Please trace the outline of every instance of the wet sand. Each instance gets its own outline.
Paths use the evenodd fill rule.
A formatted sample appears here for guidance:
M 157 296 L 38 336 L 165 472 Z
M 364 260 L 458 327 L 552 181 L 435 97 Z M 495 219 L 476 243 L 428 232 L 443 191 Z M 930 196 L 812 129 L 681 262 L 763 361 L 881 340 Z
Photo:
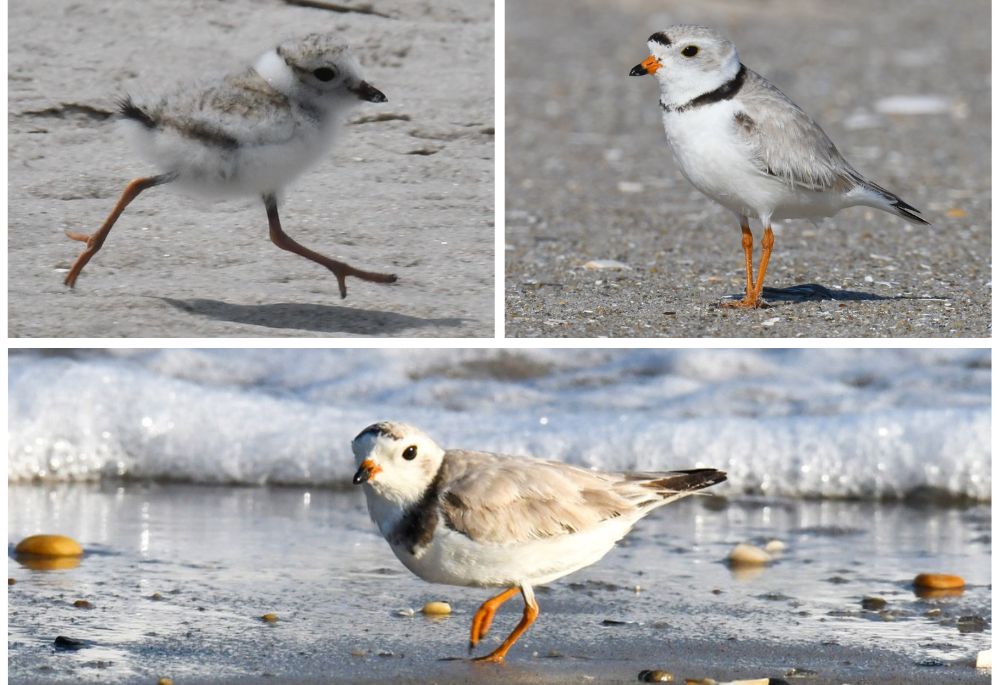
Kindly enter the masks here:
M 774 3 L 718 2 L 693 3 L 676 0 L 537 2 L 511 0 L 506 11 L 506 333 L 513 337 L 983 337 L 991 332 L 990 40 L 988 3 L 929 0 L 889 0 L 828 3 L 816 0 Z M 630 68 L 647 56 L 646 37 L 676 22 L 715 25 L 734 41 L 745 64 L 772 81 L 819 122 L 848 160 L 861 172 L 922 210 L 933 226 L 913 226 L 875 209 L 851 208 L 816 226 L 802 219 L 779 224 L 765 285 L 780 288 L 818 283 L 829 299 L 768 297 L 771 308 L 753 311 L 719 309 L 720 299 L 742 295 L 745 281 L 739 227 L 732 214 L 699 193 L 681 175 L 663 136 L 655 79 L 627 77 Z M 943 111 L 931 114 L 881 114 L 878 103 L 889 96 L 931 96 L 944 102 Z M 617 260 L 627 269 L 590 271 L 583 266 L 594 260 Z M 939 41 L 942 35 L 963 36 L 961 41 Z M 757 261 L 761 228 L 755 226 Z
M 84 3 L 16 0 L 10 3 L 8 278 L 10 336 L 15 337 L 219 337 L 378 336 L 437 337 L 493 336 L 494 329 L 494 200 L 493 7 L 490 1 L 378 2 L 387 17 L 297 7 L 278 0 L 226 2 L 102 0 Z M 390 287 L 348 279 L 348 298 L 341 301 L 335 279 L 326 269 L 271 244 L 263 205 L 256 197 L 208 204 L 159 187 L 142 194 L 118 221 L 102 251 L 89 263 L 73 291 L 61 283 L 81 247 L 63 233 L 96 231 L 129 180 L 152 172 L 136 155 L 108 117 L 124 92 L 156 93 L 180 83 L 241 69 L 278 41 L 316 31 L 335 32 L 357 52 L 368 79 L 389 96 L 388 104 L 359 106 L 329 156 L 288 188 L 281 203 L 282 224 L 289 235 L 310 248 L 365 269 L 397 273 L 400 282 Z
M 10 558 L 8 669 L 11 682 L 153 682 L 167 676 L 179 683 L 500 682 L 528 683 L 635 682 L 639 671 L 658 667 L 682 679 L 784 677 L 792 669 L 815 672 L 808 683 L 986 683 L 990 677 L 971 666 L 977 651 L 990 646 L 990 506 L 941 508 L 849 502 L 698 498 L 671 505 L 643 521 L 623 543 L 598 564 L 537 591 L 542 615 L 499 667 L 466 662 L 469 620 L 488 590 L 430 585 L 405 572 L 369 522 L 360 491 L 109 484 L 9 487 L 9 550 L 24 536 L 42 531 L 68 534 L 79 540 L 88 552 L 76 569 L 35 571 Z M 788 547 L 773 565 L 756 573 L 734 574 L 721 561 L 736 542 L 781 539 Z M 919 571 L 946 571 L 964 576 L 969 586 L 961 596 L 947 599 L 918 599 L 909 583 Z M 519 599 L 503 607 L 479 654 L 499 642 L 519 616 Z M 441 620 L 424 617 L 418 610 L 431 599 L 451 602 L 454 614 Z M 979 615 L 988 623 L 983 632 L 960 632 L 957 617 Z M 58 650 L 52 643 L 58 634 L 90 642 L 79 650 Z M 880 596 L 888 602 L 884 612 L 866 611 L 859 605 L 864 596 Z M 264 613 L 277 613 L 276 624 L 259 620 Z M 78 598 L 91 602 L 91 610 L 72 606 Z

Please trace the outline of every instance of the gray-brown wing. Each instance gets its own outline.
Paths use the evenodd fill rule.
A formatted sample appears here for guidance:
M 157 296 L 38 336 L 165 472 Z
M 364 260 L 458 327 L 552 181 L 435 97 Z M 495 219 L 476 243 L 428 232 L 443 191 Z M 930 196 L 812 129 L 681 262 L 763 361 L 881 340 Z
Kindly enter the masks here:
M 860 176 L 842 156 L 827 135 L 812 118 L 763 77 L 748 69 L 747 82 L 738 95 L 744 109 L 736 114 L 734 126 L 753 151 L 754 161 L 762 173 L 775 177 L 789 184 L 810 190 L 821 191 L 832 190 L 847 191 L 861 180 Z
M 159 124 L 174 128 L 193 138 L 215 147 L 235 149 L 241 144 L 252 145 L 282 144 L 293 138 L 296 130 L 296 124 L 287 98 L 273 88 L 253 70 L 227 77 L 220 83 L 211 83 L 203 87 L 190 88 L 140 108 L 155 117 Z
M 605 520 L 635 512 L 637 504 L 614 489 L 615 477 L 558 463 L 451 449 L 445 454 L 439 503 L 447 525 L 477 541 L 505 544 L 543 538 L 586 530 Z

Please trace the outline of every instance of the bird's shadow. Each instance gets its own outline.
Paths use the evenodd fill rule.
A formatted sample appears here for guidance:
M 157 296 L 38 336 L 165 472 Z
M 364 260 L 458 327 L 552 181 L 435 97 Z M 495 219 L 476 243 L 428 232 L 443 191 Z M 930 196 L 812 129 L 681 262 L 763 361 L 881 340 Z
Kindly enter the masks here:
M 294 329 L 333 334 L 392 335 L 411 329 L 429 326 L 460 327 L 466 320 L 461 318 L 421 318 L 393 312 L 360 309 L 334 305 L 294 303 L 278 303 L 255 305 L 244 305 L 206 299 L 195 299 L 181 300 L 169 298 L 157 298 L 179 310 L 211 319 L 278 329 Z
M 916 300 L 943 301 L 949 298 L 928 295 L 924 296 L 903 295 L 885 296 L 861 291 L 841 290 L 830 289 L 819 284 L 808 283 L 796 285 L 786 288 L 778 288 L 764 287 L 762 295 L 766 301 L 797 303 L 821 301 L 825 300 L 844 301 Z M 741 300 L 743 294 L 726 296 L 723 300 Z

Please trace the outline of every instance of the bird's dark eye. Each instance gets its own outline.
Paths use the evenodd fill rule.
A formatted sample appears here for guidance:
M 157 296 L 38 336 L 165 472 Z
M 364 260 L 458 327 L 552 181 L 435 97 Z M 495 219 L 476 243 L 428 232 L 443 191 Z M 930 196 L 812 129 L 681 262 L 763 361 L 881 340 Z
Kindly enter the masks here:
M 416 458 L 417 454 L 417 448 L 415 445 L 411 445 L 404 450 L 402 454 L 403 458 L 407 460 L 412 460 Z
M 699 49 L 696 45 L 688 45 L 682 49 L 681 54 L 686 57 L 693 57 L 698 53 Z
M 312 72 L 315 78 L 321 81 L 326 82 L 333 80 L 336 77 L 337 73 L 335 69 L 327 67 L 321 67 L 316 69 Z

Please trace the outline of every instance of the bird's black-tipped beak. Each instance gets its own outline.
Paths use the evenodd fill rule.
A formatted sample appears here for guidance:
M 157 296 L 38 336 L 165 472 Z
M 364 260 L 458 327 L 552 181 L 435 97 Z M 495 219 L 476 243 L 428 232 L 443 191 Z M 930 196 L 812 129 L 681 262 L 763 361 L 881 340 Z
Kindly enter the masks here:
M 366 81 L 361 81 L 358 85 L 351 89 L 360 99 L 370 102 L 377 103 L 382 103 L 387 102 L 387 97 L 380 91 Z
M 370 459 L 365 459 L 361 464 L 358 470 L 353 477 L 353 484 L 358 485 L 369 482 L 381 469 Z
M 628 76 L 641 76 L 649 74 L 654 74 L 661 66 L 660 61 L 655 56 L 650 55 L 641 63 L 633 67 Z

